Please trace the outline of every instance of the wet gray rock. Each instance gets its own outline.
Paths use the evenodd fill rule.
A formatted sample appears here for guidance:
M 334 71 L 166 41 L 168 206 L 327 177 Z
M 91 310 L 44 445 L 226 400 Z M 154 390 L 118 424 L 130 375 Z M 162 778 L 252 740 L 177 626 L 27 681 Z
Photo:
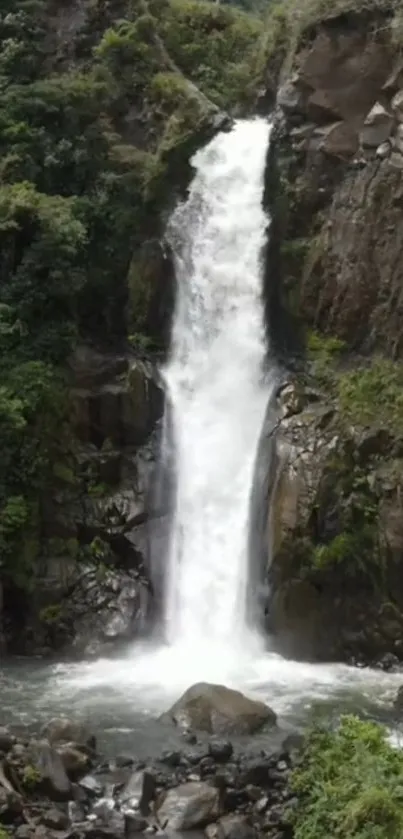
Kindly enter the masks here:
M 92 749 L 96 749 L 96 738 L 88 731 L 84 725 L 67 717 L 59 717 L 52 719 L 44 725 L 41 731 L 42 736 L 48 739 L 50 744 L 75 742 L 75 743 L 88 745 Z
M 70 795 L 71 785 L 68 777 L 61 757 L 55 749 L 45 740 L 41 740 L 32 742 L 34 764 L 43 777 L 49 796 L 55 800 L 67 800 Z
M 41 823 L 45 826 L 57 830 L 62 830 L 66 829 L 69 825 L 69 818 L 66 812 L 53 808 L 44 813 L 41 818 Z
M 131 775 L 120 795 L 120 802 L 134 810 L 139 810 L 142 815 L 148 815 L 151 803 L 154 798 L 156 789 L 156 781 L 155 776 L 150 770 L 145 770 L 136 772 Z
M 71 780 L 75 780 L 86 773 L 90 764 L 90 760 L 87 754 L 82 751 L 74 744 L 67 744 L 58 748 L 57 751 L 60 756 L 67 775 Z
M 101 578 L 95 567 L 89 567 L 82 576 L 70 599 L 69 608 L 75 617 L 76 632 L 73 644 L 74 651 L 96 656 L 120 642 L 129 640 L 142 633 L 144 629 L 149 608 L 150 590 L 137 571 L 125 571 L 109 568 Z
M 217 738 L 213 738 L 209 741 L 208 748 L 209 754 L 215 761 L 220 762 L 224 762 L 229 761 L 233 753 L 233 748 L 232 744 L 228 741 Z
M 386 110 L 384 106 L 378 102 L 375 103 L 365 120 L 360 136 L 361 143 L 365 147 L 377 147 L 388 140 L 392 131 L 394 120 L 393 115 Z
M 398 689 L 394 702 L 394 707 L 395 711 L 399 712 L 400 715 L 403 714 L 403 685 Z
M 248 698 L 240 692 L 221 685 L 205 683 L 197 683 L 188 689 L 182 696 L 163 717 L 170 719 L 181 728 L 199 730 L 219 735 L 244 734 L 254 733 L 265 725 L 274 726 L 276 722 L 276 716 L 273 710 L 262 702 Z
M 244 816 L 235 814 L 229 814 L 222 817 L 219 822 L 220 839 L 255 839 L 256 835 L 256 832 L 252 825 L 250 825 Z
M 146 818 L 139 814 L 133 813 L 126 813 L 125 816 L 125 826 L 126 836 L 131 839 L 138 835 L 139 832 L 143 832 L 147 827 L 148 823 Z
M 203 782 L 188 782 L 168 791 L 158 809 L 157 814 L 159 823 L 163 829 L 172 830 L 186 830 L 205 826 L 218 817 L 220 808 L 219 801 L 219 790 Z
M 90 797 L 94 797 L 101 796 L 103 792 L 103 787 L 99 780 L 92 775 L 88 774 L 81 778 L 79 782 L 79 787 L 87 793 Z

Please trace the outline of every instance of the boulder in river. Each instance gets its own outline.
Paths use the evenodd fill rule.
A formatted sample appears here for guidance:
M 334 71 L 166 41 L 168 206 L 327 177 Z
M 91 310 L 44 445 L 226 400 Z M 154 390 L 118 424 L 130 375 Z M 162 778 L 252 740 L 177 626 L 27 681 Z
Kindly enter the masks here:
M 202 827 L 215 820 L 219 814 L 219 789 L 202 782 L 189 782 L 168 790 L 157 812 L 159 823 L 163 829 L 174 830 L 184 830 Z
M 94 750 L 96 747 L 96 741 L 94 736 L 79 722 L 72 720 L 67 717 L 58 717 L 52 719 L 42 727 L 42 736 L 47 738 L 51 744 L 60 743 L 69 743 L 73 742 L 89 746 Z
M 273 710 L 263 702 L 249 698 L 240 692 L 221 685 L 206 683 L 197 683 L 189 688 L 164 716 L 172 720 L 175 724 L 184 729 L 194 729 L 220 735 L 238 735 L 254 733 L 265 725 L 275 726 L 276 716 Z

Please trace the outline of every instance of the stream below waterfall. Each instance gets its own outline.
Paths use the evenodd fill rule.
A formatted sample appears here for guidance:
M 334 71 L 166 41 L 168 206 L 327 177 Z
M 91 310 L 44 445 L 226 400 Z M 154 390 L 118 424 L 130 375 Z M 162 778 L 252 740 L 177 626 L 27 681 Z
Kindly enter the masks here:
M 219 682 L 265 700 L 278 715 L 280 726 L 286 728 L 302 726 L 315 715 L 355 711 L 386 722 L 397 732 L 391 707 L 396 690 L 403 682 L 403 675 L 333 664 L 312 664 L 287 660 L 276 654 L 247 617 L 248 569 L 248 528 L 255 459 L 265 413 L 276 379 L 268 363 L 261 299 L 261 258 L 268 222 L 262 207 L 264 168 L 271 127 L 262 119 L 237 121 L 231 132 L 219 134 L 194 157 L 195 176 L 187 200 L 174 212 L 167 232 L 175 257 L 178 290 L 170 359 L 162 372 L 171 401 L 177 488 L 171 542 L 160 562 L 165 568 L 165 645 L 135 644 L 115 658 L 53 664 L 36 661 L 16 661 L 3 666 L 0 675 L 1 708 L 0 722 L 36 727 L 41 721 L 62 713 L 88 721 L 106 752 L 128 752 L 140 757 L 152 756 L 175 744 L 178 734 L 157 718 L 191 684 L 198 681 Z

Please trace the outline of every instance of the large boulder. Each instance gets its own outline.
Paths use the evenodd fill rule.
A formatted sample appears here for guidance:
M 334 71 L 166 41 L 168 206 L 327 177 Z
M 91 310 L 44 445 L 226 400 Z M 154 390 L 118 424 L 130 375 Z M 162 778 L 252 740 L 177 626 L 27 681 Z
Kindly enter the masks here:
M 168 791 L 157 811 L 158 820 L 161 827 L 172 831 L 179 830 L 185 830 L 202 827 L 215 820 L 219 814 L 219 789 L 202 782 L 188 782 Z
M 276 716 L 270 707 L 260 701 L 249 698 L 240 692 L 221 685 L 206 683 L 197 683 L 189 688 L 165 715 L 181 728 L 198 730 L 221 735 L 242 734 L 250 734 L 255 732 L 265 725 L 273 726 L 276 722 Z

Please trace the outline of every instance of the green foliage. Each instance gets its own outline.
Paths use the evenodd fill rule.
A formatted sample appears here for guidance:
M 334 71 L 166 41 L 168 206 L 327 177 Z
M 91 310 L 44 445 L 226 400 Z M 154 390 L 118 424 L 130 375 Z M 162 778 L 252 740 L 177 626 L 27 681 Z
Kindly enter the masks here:
M 403 367 L 400 363 L 379 358 L 373 360 L 368 367 L 360 368 L 345 373 L 338 379 L 338 396 L 341 407 L 345 415 L 351 422 L 366 426 L 379 424 L 401 434 L 403 430 Z
M 42 777 L 41 773 L 37 770 L 35 766 L 29 764 L 24 767 L 22 778 L 22 784 L 25 789 L 30 792 L 34 791 L 38 787 L 42 781 Z M 1 839 L 1 833 L 0 838 Z
M 58 622 L 61 614 L 62 608 L 60 604 L 52 604 L 42 609 L 39 613 L 39 618 L 40 622 L 50 626 Z
M 245 97 L 251 80 L 251 68 L 255 60 L 256 52 L 262 30 L 261 22 L 230 6 L 196 0 L 173 0 L 167 5 L 165 14 L 160 22 L 159 29 L 171 57 L 185 75 L 197 84 L 203 92 L 219 105 L 226 107 L 239 103 Z
M 400 839 L 403 832 L 403 754 L 390 746 L 381 727 L 369 722 L 364 722 L 352 716 L 342 718 L 339 728 L 334 732 L 317 729 L 312 732 L 307 739 L 300 767 L 293 773 L 292 786 L 297 798 L 297 805 L 290 817 L 293 825 L 295 839 L 318 839 L 323 836 L 344 839 Z
M 333 336 L 326 336 L 314 331 L 309 331 L 306 339 L 307 357 L 312 367 L 313 372 L 316 378 L 325 385 L 333 385 L 335 369 L 342 356 L 346 349 L 345 342 Z
M 211 100 L 227 108 L 251 96 L 256 88 L 256 59 L 262 28 L 261 22 L 232 7 L 192 0 L 134 0 L 118 5 L 95 1 L 84 4 L 87 20 L 69 41 L 51 0 L 3 0 L 0 11 L 0 285 L 0 446 L 3 464 L 0 473 L 0 572 L 27 584 L 39 550 L 44 498 L 54 484 L 76 489 L 77 480 L 66 454 L 68 434 L 66 361 L 79 340 L 119 350 L 131 343 L 139 353 L 151 348 L 146 326 L 149 295 L 143 283 L 128 308 L 128 274 L 133 255 L 147 237 L 160 237 L 162 210 L 168 205 L 171 182 L 177 184 L 213 110 Z M 94 494 L 104 494 L 105 488 L 98 478 L 88 488 Z

